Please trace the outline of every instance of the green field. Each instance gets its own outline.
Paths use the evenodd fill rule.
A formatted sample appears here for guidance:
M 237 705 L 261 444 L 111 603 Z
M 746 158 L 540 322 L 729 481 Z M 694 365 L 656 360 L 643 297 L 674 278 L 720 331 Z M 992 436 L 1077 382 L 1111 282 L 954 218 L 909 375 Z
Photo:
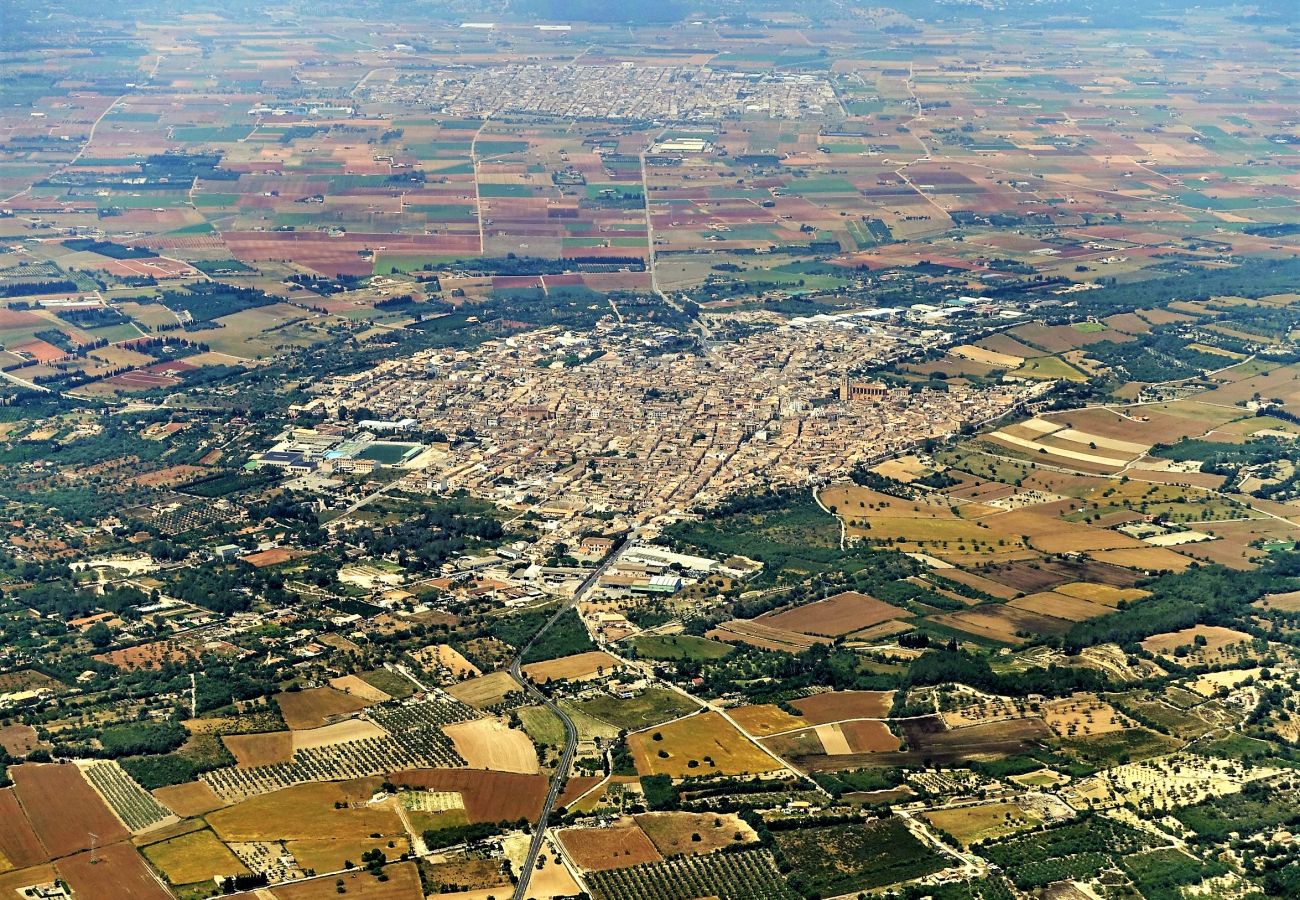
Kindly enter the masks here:
M 869 824 L 855 823 L 774 831 L 773 836 L 785 859 L 792 867 L 792 881 L 797 878 L 816 896 L 830 896 L 880 887 L 917 878 L 944 868 L 949 860 L 919 841 L 908 829 L 901 819 L 892 818 Z
M 652 659 L 675 660 L 681 659 L 704 660 L 718 659 L 733 651 L 733 647 L 719 642 L 689 635 L 668 635 L 666 636 L 642 636 L 634 638 L 629 642 L 636 650 L 639 656 Z
M 673 691 L 652 688 L 635 697 L 625 699 L 609 696 L 599 697 L 573 704 L 577 709 L 586 714 L 620 728 L 636 730 L 665 722 L 693 712 L 698 708 L 695 704 Z
M 547 746 L 556 747 L 563 745 L 565 738 L 565 728 L 561 719 L 546 706 L 529 706 L 516 711 L 525 731 L 534 742 Z
M 1022 366 L 1014 370 L 1012 374 L 1027 378 L 1042 379 L 1059 379 L 1073 381 L 1081 381 L 1086 380 L 1084 374 L 1057 356 L 1045 356 L 1027 359 Z
M 375 442 L 368 446 L 358 454 L 358 458 L 372 460 L 384 465 L 394 465 L 400 462 L 421 445 L 408 443 L 390 442 Z

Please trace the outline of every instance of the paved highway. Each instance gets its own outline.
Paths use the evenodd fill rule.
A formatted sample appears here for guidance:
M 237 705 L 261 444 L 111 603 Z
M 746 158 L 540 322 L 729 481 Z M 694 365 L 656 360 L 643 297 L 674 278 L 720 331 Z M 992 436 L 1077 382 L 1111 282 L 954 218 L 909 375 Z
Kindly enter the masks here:
M 571 599 L 564 603 L 520 651 L 509 666 L 510 673 L 533 698 L 544 705 L 561 719 L 567 732 L 565 746 L 552 778 L 549 790 L 533 833 L 527 856 L 521 869 L 512 900 L 526 900 L 528 886 L 544 841 L 547 823 L 563 786 L 577 749 L 577 730 L 569 715 L 525 678 L 521 670 L 522 660 L 540 637 L 547 632 L 564 613 L 575 606 L 596 584 L 599 579 L 620 554 L 624 542 L 620 540 L 599 567 L 583 581 Z

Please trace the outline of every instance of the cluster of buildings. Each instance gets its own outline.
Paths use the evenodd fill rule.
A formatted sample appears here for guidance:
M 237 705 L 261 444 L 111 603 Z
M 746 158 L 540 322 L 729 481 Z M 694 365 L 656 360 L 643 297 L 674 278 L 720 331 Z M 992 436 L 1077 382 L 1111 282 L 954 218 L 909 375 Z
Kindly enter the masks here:
M 388 420 L 415 419 L 420 428 L 450 436 L 447 451 L 423 455 L 418 477 L 439 490 L 464 489 L 499 503 L 563 520 L 592 512 L 649 522 L 744 491 L 832 479 L 863 462 L 1007 413 L 1030 398 L 1041 386 L 951 384 L 946 391 L 862 387 L 853 373 L 910 351 L 923 336 L 905 326 L 861 322 L 854 328 L 809 322 L 796 327 L 781 326 L 705 353 L 646 353 L 644 341 L 654 333 L 638 325 L 603 324 L 582 335 L 543 330 L 488 343 L 469 351 L 430 351 L 381 363 L 373 370 L 317 385 L 319 405 L 328 410 L 365 408 Z M 585 360 L 576 366 L 554 361 L 576 356 Z M 292 442 L 271 452 L 295 452 Z
M 721 118 L 759 115 L 781 119 L 797 119 L 844 113 L 828 80 L 809 74 L 763 74 L 728 72 L 701 67 L 621 65 L 580 65 L 565 66 L 518 64 L 471 69 L 449 68 L 418 74 L 405 73 L 388 80 L 369 80 L 366 85 L 368 99 L 382 103 L 425 106 L 455 115 L 477 117 L 507 113 L 549 115 L 563 118 L 623 121 L 713 121 Z

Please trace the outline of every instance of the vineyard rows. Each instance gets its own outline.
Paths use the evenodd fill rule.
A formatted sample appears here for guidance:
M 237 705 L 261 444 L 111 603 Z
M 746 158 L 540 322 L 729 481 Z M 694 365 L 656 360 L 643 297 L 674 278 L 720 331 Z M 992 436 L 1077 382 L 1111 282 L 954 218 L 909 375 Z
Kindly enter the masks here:
M 171 816 L 171 812 L 165 808 L 127 774 L 116 761 L 97 761 L 82 768 L 81 772 L 132 832 L 141 831 Z
M 402 731 L 380 738 L 365 738 L 322 747 L 308 748 L 295 751 L 290 762 L 242 769 L 231 767 L 209 772 L 200 777 L 223 799 L 233 802 L 305 782 L 341 780 L 383 774 L 402 769 L 465 766 L 465 760 L 456 752 L 449 739 L 434 727 Z
M 700 897 L 715 897 L 719 900 L 799 900 L 799 896 L 785 883 L 770 853 L 764 849 L 731 853 L 717 853 L 705 856 L 686 856 L 619 869 L 589 873 L 586 877 L 596 900 L 689 900 Z

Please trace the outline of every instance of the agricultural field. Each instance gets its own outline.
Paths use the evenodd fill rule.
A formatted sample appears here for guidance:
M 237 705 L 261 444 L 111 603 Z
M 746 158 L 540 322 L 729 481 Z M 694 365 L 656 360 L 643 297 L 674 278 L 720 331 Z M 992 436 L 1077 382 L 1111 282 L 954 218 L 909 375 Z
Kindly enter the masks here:
M 507 671 L 499 671 L 460 682 L 448 688 L 448 694 L 463 702 L 478 709 L 490 708 L 503 702 L 509 695 L 521 691 L 520 686 Z
M 1293 3 L 1114 3 L 621 3 L 291 4 L 57 4 L 4 0 L 0 46 L 0 900 L 98 900 L 540 898 L 610 900 L 794 900 L 871 895 L 909 900 L 1269 900 L 1298 896 L 1300 721 L 1300 236 Z
M 133 832 L 147 831 L 170 818 L 171 813 L 137 783 L 116 762 L 105 761 L 88 764 L 81 769 L 86 780 Z
M 707 660 L 720 658 L 731 652 L 731 648 L 726 644 L 688 635 L 638 636 L 629 641 L 629 645 L 635 649 L 637 655 L 644 658 L 669 660 L 683 659 Z
M 111 896 L 129 900 L 168 900 L 170 893 L 159 881 L 139 854 L 129 845 L 120 843 L 97 849 L 94 853 L 85 852 L 59 859 L 55 864 L 58 874 L 76 894 L 88 896 Z
M 1197 626 L 1175 632 L 1154 635 L 1143 642 L 1144 648 L 1158 656 L 1165 656 L 1171 659 L 1186 660 L 1185 664 L 1206 666 L 1230 664 L 1240 665 L 1245 660 L 1257 659 L 1263 650 L 1251 636 L 1242 632 L 1217 626 Z
M 803 719 L 813 724 L 822 724 L 860 718 L 883 718 L 889 714 L 894 692 L 852 691 L 816 693 L 808 697 L 791 701 L 791 705 L 799 711 Z
M 397 814 L 389 810 L 351 806 L 352 802 L 367 800 L 379 785 L 378 778 L 352 782 L 327 782 L 299 785 L 247 800 L 211 813 L 206 817 L 214 833 L 223 841 L 337 841 L 341 847 L 349 848 L 369 840 L 372 833 L 384 837 L 405 835 Z
M 512 822 L 522 819 L 532 820 L 540 809 L 547 790 L 547 780 L 544 776 L 516 774 L 464 769 L 417 769 L 394 772 L 388 777 L 397 786 L 433 791 L 460 793 L 469 822 L 484 823 Z
M 793 900 L 799 895 L 787 886 L 768 851 L 757 851 L 684 857 L 591 875 L 588 880 L 596 900 L 638 900 L 645 897 L 654 900 L 687 900 L 702 896 L 712 896 L 722 900 Z
M 780 764 L 716 713 L 706 712 L 629 735 L 629 748 L 636 762 L 637 770 L 645 775 L 664 774 L 680 777 L 696 774 L 739 775 L 773 772 L 783 768 Z
M 505 772 L 528 774 L 537 774 L 539 770 L 536 750 L 527 734 L 520 730 L 509 728 L 502 719 L 479 719 L 473 721 L 444 726 L 443 731 L 451 740 L 457 751 L 470 767 Z
M 567 856 L 582 869 L 588 871 L 601 871 L 624 868 L 645 863 L 662 861 L 664 857 L 640 826 L 630 819 L 607 827 L 583 829 L 573 829 L 562 831 L 559 837 Z
M 587 715 L 621 729 L 639 730 L 690 714 L 698 710 L 698 705 L 673 691 L 657 688 L 651 688 L 631 697 L 603 696 L 575 703 L 574 708 Z
M 2 788 L 0 792 L 0 824 L 0 851 L 6 861 L 6 868 L 25 868 L 45 862 L 49 857 L 41 841 L 23 812 L 13 788 Z
M 283 693 L 277 696 L 276 701 L 287 725 L 292 729 L 310 729 L 328 724 L 332 721 L 363 709 L 373 701 L 351 695 L 333 688 L 326 687 Z
M 666 812 L 641 814 L 635 817 L 636 823 L 650 839 L 658 851 L 666 858 L 684 854 L 701 855 L 755 841 L 757 837 L 752 828 L 734 814 L 724 815 Z
M 157 788 L 152 793 L 156 799 L 179 816 L 186 817 L 198 816 L 222 807 L 226 803 L 206 783 L 199 781 Z
M 1045 722 L 1061 737 L 1097 735 L 1120 731 L 1132 724 L 1122 714 L 1109 704 L 1095 697 L 1086 695 L 1078 695 L 1050 702 L 1042 706 L 1040 711 Z
M 543 662 L 533 663 L 523 668 L 524 673 L 535 682 L 545 683 L 555 680 L 583 680 L 615 671 L 620 667 L 619 661 L 603 651 L 590 651 Z
M 836 637 L 858 631 L 904 615 L 904 611 L 865 595 L 854 592 L 845 592 L 829 598 L 784 611 L 759 617 L 756 621 L 767 627 L 826 637 Z
M 142 851 L 147 859 L 155 866 L 172 885 L 188 885 L 230 875 L 248 874 L 249 870 L 244 865 L 210 830 L 200 830 L 165 841 L 147 846 Z
M 25 764 L 9 769 L 9 776 L 14 780 L 14 794 L 34 832 L 51 858 L 61 858 L 90 848 L 92 841 L 96 840 L 103 846 L 128 838 L 128 832 L 75 766 Z
M 992 803 L 987 804 L 932 811 L 923 814 L 923 818 L 937 829 L 953 837 L 964 847 L 981 842 L 1005 837 L 1037 826 L 1042 823 L 1039 818 L 1013 803 Z
M 383 867 L 381 879 L 368 872 L 348 873 L 338 876 L 328 876 L 277 886 L 269 892 L 275 900 L 326 900 L 342 893 L 365 900 L 418 900 L 422 893 L 419 875 L 414 862 L 405 862 Z M 340 881 L 343 892 L 339 891 Z
M 900 819 L 890 818 L 858 825 L 835 825 L 818 827 L 813 822 L 797 828 L 783 829 L 774 833 L 776 844 L 793 867 L 793 872 L 816 892 L 833 895 L 879 887 L 915 878 L 945 868 L 948 863 L 947 858 L 919 841 Z

